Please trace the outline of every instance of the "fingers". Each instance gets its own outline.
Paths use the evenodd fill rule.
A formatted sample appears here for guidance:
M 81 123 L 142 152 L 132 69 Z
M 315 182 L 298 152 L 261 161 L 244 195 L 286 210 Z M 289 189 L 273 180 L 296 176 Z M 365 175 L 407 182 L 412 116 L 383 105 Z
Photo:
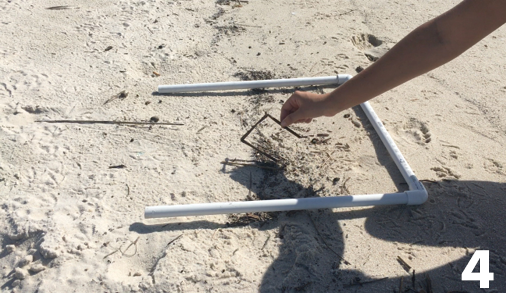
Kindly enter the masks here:
M 289 126 L 295 122 L 297 121 L 294 118 L 293 114 L 289 114 L 291 115 L 287 115 L 281 122 L 281 126 L 284 127 L 285 127 Z
M 293 94 L 283 105 L 281 110 L 280 121 L 282 121 L 290 114 L 298 110 L 299 108 L 299 104 L 297 100 L 297 95 L 295 94 Z
M 280 117 L 281 124 L 284 128 L 294 123 L 310 123 L 312 120 L 311 116 L 307 114 L 307 106 L 303 106 L 307 103 L 308 98 L 307 93 L 303 92 L 296 91 L 284 104 L 282 107 Z
M 303 117 L 299 117 L 299 113 L 297 113 L 302 103 L 300 91 L 296 91 L 295 93 L 291 95 L 289 99 L 283 104 L 280 117 L 281 125 L 284 127 L 291 125 L 291 124 L 299 122 L 299 120 Z
M 287 110 L 282 108 L 281 110 L 280 121 L 283 122 L 289 114 L 293 113 L 292 112 L 291 110 Z
M 300 119 L 296 118 L 298 115 L 298 113 L 296 112 L 284 117 L 286 118 L 282 121 L 281 122 L 281 126 L 284 127 L 290 126 L 291 124 L 298 123 L 308 123 L 312 122 L 312 118 L 303 119 L 305 118 Z

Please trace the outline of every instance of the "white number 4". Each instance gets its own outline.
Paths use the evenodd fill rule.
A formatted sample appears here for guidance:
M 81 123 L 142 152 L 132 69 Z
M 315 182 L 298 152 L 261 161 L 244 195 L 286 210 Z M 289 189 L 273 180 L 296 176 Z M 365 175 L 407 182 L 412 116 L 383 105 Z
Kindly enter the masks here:
M 489 282 L 494 280 L 494 274 L 489 271 L 489 250 L 476 250 L 469 262 L 462 273 L 462 281 L 480 281 L 480 288 L 489 288 Z M 480 264 L 480 272 L 473 272 L 473 271 L 477 264 L 479 260 Z

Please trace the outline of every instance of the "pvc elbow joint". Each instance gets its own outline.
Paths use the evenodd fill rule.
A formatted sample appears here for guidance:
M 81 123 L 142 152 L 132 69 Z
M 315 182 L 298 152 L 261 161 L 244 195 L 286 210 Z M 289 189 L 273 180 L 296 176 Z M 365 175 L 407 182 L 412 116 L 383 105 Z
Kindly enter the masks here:
M 428 197 L 428 193 L 424 188 L 420 189 L 405 191 L 406 195 L 407 193 L 408 200 L 407 205 L 420 205 L 427 201 Z

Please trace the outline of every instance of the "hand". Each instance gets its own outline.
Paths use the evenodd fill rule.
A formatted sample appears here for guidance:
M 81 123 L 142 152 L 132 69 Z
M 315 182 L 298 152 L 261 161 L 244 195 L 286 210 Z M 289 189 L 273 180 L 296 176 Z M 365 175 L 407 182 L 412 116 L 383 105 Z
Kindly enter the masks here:
M 319 117 L 325 115 L 326 111 L 326 102 L 328 98 L 328 94 L 323 94 L 323 95 L 306 92 L 296 91 L 282 106 L 280 118 L 281 124 L 284 127 L 288 126 L 294 123 L 300 123 L 304 122 L 307 123 L 311 122 L 313 118 Z

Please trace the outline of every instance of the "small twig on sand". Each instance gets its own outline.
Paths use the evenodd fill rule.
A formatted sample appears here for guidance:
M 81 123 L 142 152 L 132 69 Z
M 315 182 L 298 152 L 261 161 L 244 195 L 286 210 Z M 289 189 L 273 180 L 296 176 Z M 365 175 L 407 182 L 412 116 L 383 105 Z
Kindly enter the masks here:
M 384 277 L 384 278 L 377 279 L 366 281 L 359 281 L 348 284 L 344 284 L 346 285 L 342 286 L 346 288 L 358 285 L 362 286 L 362 285 L 376 282 L 388 279 L 388 277 Z
M 261 249 L 262 250 L 265 248 L 268 243 L 269 239 L 270 241 L 271 236 L 269 233 L 268 236 L 263 245 Z
M 342 16 L 350 13 L 356 10 L 357 9 L 352 9 L 348 11 L 340 14 L 337 16 Z
M 134 256 L 137 252 L 137 243 L 140 238 L 141 237 L 137 237 L 137 239 L 135 241 L 131 242 L 129 246 L 124 251 L 121 249 L 121 245 L 119 248 L 112 252 L 106 255 L 103 259 L 104 259 L 118 252 L 118 251 L 122 253 L 122 255 L 129 257 Z M 126 255 L 125 252 L 133 245 L 135 245 L 135 252 L 131 255 Z
M 247 162 L 254 163 L 258 163 L 261 162 L 257 160 L 253 160 L 237 159 L 230 159 L 232 160 L 226 159 L 226 161 L 231 162 Z
M 403 276 L 401 276 L 400 281 L 399 289 L 399 293 L 402 293 L 403 291 Z
M 401 265 L 403 267 L 405 271 L 409 273 L 410 269 L 411 271 L 411 266 L 399 256 L 397 256 L 397 260 Z
M 109 121 L 87 120 L 37 120 L 34 122 L 45 123 L 65 123 L 86 124 L 109 124 L 130 125 L 180 125 L 185 125 L 182 123 L 175 123 L 155 122 L 157 123 L 151 122 L 146 122 L 124 121 Z
M 114 254 L 119 251 L 120 251 L 120 249 L 116 249 L 116 250 L 110 253 L 103 257 L 105 258 L 102 259 L 105 259 L 110 256 Z
M 351 263 L 344 259 L 342 256 L 332 249 L 326 241 L 325 239 L 320 233 L 312 217 L 312 215 L 310 211 L 309 213 L 309 217 L 317 233 L 322 240 L 326 247 L 331 251 L 340 259 L 347 265 L 351 265 Z
M 344 190 L 349 196 L 350 192 L 346 186 L 346 184 L 351 177 L 347 177 L 349 178 L 346 178 L 341 186 L 341 194 L 343 190 Z
M 122 165 L 117 165 L 109 166 L 109 169 L 123 169 L 127 167 L 125 165 L 121 164 Z
M 154 272 L 160 260 L 164 258 L 167 254 L 167 249 L 169 246 L 171 244 L 183 236 L 183 233 L 172 240 L 168 242 L 164 249 L 164 253 L 156 260 L 150 271 L 149 275 L 151 275 L 153 282 L 153 284 L 156 284 L 154 274 Z
M 72 9 L 73 7 L 65 5 L 61 6 L 58 6 L 48 7 L 45 9 L 52 10 L 61 10 Z
M 256 167 L 264 169 L 274 170 L 278 170 L 280 169 L 276 167 L 260 166 L 262 165 L 253 164 L 241 163 L 226 161 L 222 161 L 221 164 L 223 164 L 233 166 L 247 166 Z
M 203 126 L 203 127 L 199 129 L 196 133 L 198 134 L 199 133 L 206 128 L 207 128 L 207 126 Z
M 129 246 L 124 250 L 126 251 L 122 251 L 120 246 L 119 251 L 125 256 L 130 257 L 134 256 L 137 252 L 137 243 L 140 238 L 141 237 L 137 237 L 137 239 L 135 241 L 131 242 Z M 135 249 L 134 253 L 130 255 L 126 255 L 126 253 L 124 252 L 128 251 L 128 249 L 133 245 L 135 245 Z
M 461 148 L 455 145 L 443 144 L 442 145 L 441 143 L 442 146 L 454 148 L 460 149 Z
M 245 144 L 274 161 L 276 162 L 280 159 L 274 157 L 270 155 L 248 142 L 246 139 L 251 132 L 262 122 L 266 119 L 269 118 L 279 125 L 281 126 L 281 122 L 272 116 L 266 113 L 262 118 L 258 121 L 241 137 L 240 141 Z M 298 138 L 305 138 L 305 136 L 300 135 L 294 131 L 287 127 L 281 127 L 285 130 L 292 134 Z
M 171 244 L 183 236 L 183 234 L 182 234 L 178 236 L 172 240 L 168 242 L 168 245 L 167 243 L 166 248 Z
M 216 230 L 215 231 L 212 236 L 211 240 L 214 240 L 216 233 L 220 230 L 218 229 Z

